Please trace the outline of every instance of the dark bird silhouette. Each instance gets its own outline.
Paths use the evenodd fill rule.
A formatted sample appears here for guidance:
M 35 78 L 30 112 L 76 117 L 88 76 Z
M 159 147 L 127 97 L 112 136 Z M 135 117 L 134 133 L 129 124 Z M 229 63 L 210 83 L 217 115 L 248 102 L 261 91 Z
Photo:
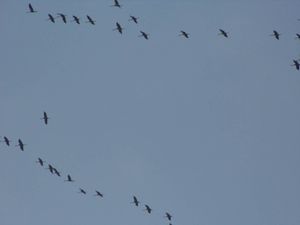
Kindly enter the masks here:
M 180 36 L 184 36 L 185 38 L 189 38 L 189 34 L 186 32 L 181 30 L 180 32 Z
M 73 20 L 71 21 L 74 21 L 78 24 L 80 24 L 80 18 L 76 16 L 73 15 Z
M 37 159 L 39 160 L 35 162 L 39 163 L 41 166 L 44 166 L 45 161 L 44 161 L 40 158 Z
M 129 21 L 133 21 L 134 23 L 138 24 L 138 20 L 139 18 L 134 16 L 130 16 L 130 17 Z
M 103 198 L 103 194 L 96 190 L 95 192 L 96 192 L 95 196 L 98 196 Z
M 68 179 L 64 181 L 68 182 L 74 182 L 74 181 L 68 173 L 67 178 Z
M 61 17 L 63 22 L 66 24 L 67 22 L 66 15 L 61 13 L 57 13 L 58 17 Z
M 34 9 L 31 3 L 28 4 L 29 9 L 29 13 L 35 13 L 38 11 L 34 10 Z
M 19 140 L 18 138 L 18 145 L 15 146 L 19 146 L 20 150 L 23 151 L 24 151 L 24 147 L 25 145 L 20 138 Z
M 50 164 L 48 164 L 48 168 L 47 169 L 51 172 L 49 173 L 54 174 L 54 167 Z
M 134 206 L 138 206 L 140 202 L 138 200 L 136 196 L 133 196 L 133 202 L 132 203 L 136 205 Z
M 54 173 L 58 176 L 61 177 L 61 175 L 59 171 L 55 168 L 53 168 Z
M 142 31 L 140 31 L 141 35 L 138 36 L 140 37 L 144 37 L 147 41 L 149 38 L 149 34 L 146 33 Z
M 123 31 L 123 29 L 119 23 L 117 21 L 116 23 L 116 28 L 113 30 L 117 30 L 121 35 Z
M 293 63 L 295 63 L 290 66 L 295 66 L 298 71 L 300 69 L 300 65 L 298 61 L 297 60 L 293 60 Z
M 91 25 L 95 25 L 95 21 L 89 16 L 87 14 L 87 16 L 88 21 L 86 22 L 93 24 Z
M 120 5 L 118 0 L 114 0 L 114 5 L 112 5 L 112 7 L 116 7 L 121 8 L 121 5 Z
M 50 14 L 48 14 L 48 20 L 49 20 L 53 23 L 55 23 L 55 18 Z
M 296 33 L 296 39 L 299 39 L 300 41 L 300 34 L 298 33 Z
M 86 196 L 86 191 L 80 188 L 79 189 L 79 193 L 85 194 Z
M 40 119 L 44 120 L 44 122 L 47 126 L 49 118 L 50 117 L 48 117 L 46 112 L 43 112 L 43 118 Z
M 12 142 L 5 136 L 3 137 L 4 141 L 0 141 L 3 142 L 8 146 L 10 146 L 10 142 Z
M 281 34 L 280 34 L 275 30 L 273 30 L 273 34 L 270 35 L 273 36 L 278 40 L 279 40 L 279 38 Z
M 228 33 L 222 29 L 219 29 L 220 32 L 219 35 L 223 35 L 224 37 L 228 38 Z
M 172 217 L 171 214 L 167 212 L 166 211 L 165 216 L 170 222 Z
M 152 211 L 152 210 L 146 203 L 145 207 L 145 211 L 147 211 L 150 215 Z

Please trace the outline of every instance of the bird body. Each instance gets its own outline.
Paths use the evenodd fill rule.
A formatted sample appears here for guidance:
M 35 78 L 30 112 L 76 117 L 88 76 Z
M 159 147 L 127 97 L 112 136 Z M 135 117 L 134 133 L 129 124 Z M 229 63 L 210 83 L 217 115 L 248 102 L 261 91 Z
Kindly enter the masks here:
M 94 196 L 98 196 L 103 198 L 103 194 L 96 190 L 95 193 L 96 191 L 96 195 Z
M 10 146 L 10 140 L 5 136 L 2 138 L 4 139 L 4 143 L 8 146 Z
M 31 3 L 28 4 L 29 12 L 30 13 L 35 13 L 38 11 L 34 10 L 34 9 Z
M 139 206 L 139 202 L 136 196 L 133 196 L 133 202 L 131 203 L 133 203 L 137 206 Z
M 41 119 L 43 119 L 45 124 L 47 125 L 48 123 L 49 117 L 48 117 L 46 112 L 43 112 L 43 118 Z
M 171 221 L 172 215 L 170 213 L 166 212 L 165 215 L 166 218 L 170 221 Z
M 293 63 L 295 63 L 291 66 L 295 66 L 298 71 L 300 68 L 300 64 L 297 60 L 293 60 Z
M 62 20 L 66 25 L 67 22 L 66 15 L 61 13 L 57 13 L 58 16 L 62 18 Z
M 189 34 L 186 32 L 181 30 L 180 33 L 181 33 L 180 36 L 184 36 L 185 38 L 189 38 Z
M 132 16 L 131 15 L 129 21 L 133 21 L 134 23 L 138 24 L 138 17 Z
M 142 31 L 139 32 L 141 33 L 140 37 L 144 37 L 147 41 L 149 38 L 149 34 L 146 33 Z
M 18 145 L 15 146 L 19 146 L 20 150 L 23 151 L 24 151 L 24 147 L 25 145 L 20 138 L 19 140 L 18 138 Z
M 87 16 L 88 21 L 86 22 L 92 23 L 90 24 L 95 25 L 95 21 L 89 16 L 87 14 Z
M 44 161 L 40 158 L 37 159 L 39 160 L 35 162 L 39 163 L 42 167 L 43 166 L 45 161 Z
M 74 21 L 78 24 L 80 24 L 80 19 L 78 17 L 73 15 L 73 21 Z
M 222 29 L 219 29 L 220 33 L 219 34 L 224 36 L 224 37 L 228 38 L 228 33 Z
M 117 21 L 116 23 L 116 28 L 113 30 L 117 30 L 121 35 L 123 31 L 123 29 L 119 23 Z
M 150 215 L 152 211 L 152 210 L 146 203 L 145 208 L 145 209 Z
M 111 5 L 115 7 L 121 8 L 121 5 L 120 5 L 118 0 L 114 0 L 114 5 Z
M 279 39 L 279 38 L 281 34 L 280 34 L 275 30 L 273 30 L 273 32 L 272 36 L 274 36 L 278 41 Z
M 74 181 L 68 173 L 67 178 L 68 179 L 64 181 L 70 182 L 74 182 Z
M 48 14 L 48 20 L 49 20 L 53 23 L 55 23 L 55 18 L 50 14 Z
M 87 194 L 86 191 L 80 188 L 79 189 L 80 192 L 78 192 L 86 195 Z

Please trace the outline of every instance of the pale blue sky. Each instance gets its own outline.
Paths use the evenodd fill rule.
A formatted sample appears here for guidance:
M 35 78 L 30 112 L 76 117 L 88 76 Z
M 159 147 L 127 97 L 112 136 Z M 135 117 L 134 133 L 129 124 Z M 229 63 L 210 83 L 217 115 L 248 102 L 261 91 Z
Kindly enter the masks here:
M 121 9 L 109 7 L 113 1 L 77 0 L 44 1 L 32 0 L 32 4 L 39 12 L 35 14 L 26 14 L 28 2 L 23 0 L 2 0 L 0 4 L 0 103 L 0 136 L 6 136 L 15 141 L 20 138 L 27 144 L 24 152 L 0 143 L 0 223 L 4 225 L 28 224 L 33 225 L 89 224 L 122 225 L 169 225 L 163 215 L 166 210 L 174 216 L 173 225 L 298 225 L 300 221 L 300 119 L 300 73 L 291 65 L 293 59 L 300 58 L 300 41 L 293 38 L 300 32 L 300 0 L 266 0 L 262 1 L 222 0 L 171 0 L 123 0 Z M 57 22 L 53 24 L 46 20 L 48 13 L 63 13 L 84 18 L 87 14 L 96 20 L 96 25 Z M 55 177 L 35 163 L 38 156 L 53 165 L 65 175 L 69 173 L 77 181 L 71 184 L 63 182 L 64 178 Z M 142 203 L 149 204 L 153 209 L 153 215 L 149 215 L 130 204 L 132 195 L 136 195 Z M 114 31 L 116 21 L 125 27 L 123 36 Z M 46 110 L 51 118 L 47 127 L 40 119 Z M 148 41 L 138 37 L 140 29 L 151 34 Z M 140 23 L 136 25 L 128 21 L 130 15 L 140 16 Z M 226 39 L 218 35 L 219 27 L 229 32 L 230 38 Z M 104 193 L 104 199 L 98 199 L 92 195 L 95 188 Z M 282 34 L 279 42 L 269 35 L 276 29 Z M 186 39 L 178 36 L 180 29 L 190 33 L 191 39 Z M 89 195 L 83 196 L 77 193 L 79 187 L 85 188 Z

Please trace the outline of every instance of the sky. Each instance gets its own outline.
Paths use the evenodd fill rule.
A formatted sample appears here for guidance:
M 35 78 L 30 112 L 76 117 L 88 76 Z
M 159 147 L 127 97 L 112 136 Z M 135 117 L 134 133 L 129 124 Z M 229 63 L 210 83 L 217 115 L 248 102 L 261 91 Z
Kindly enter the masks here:
M 13 142 L 10 147 L 0 142 L 0 220 L 3 225 L 29 224 L 34 225 L 88 224 L 125 225 L 169 225 L 163 213 L 171 212 L 173 225 L 298 225 L 300 221 L 300 119 L 300 73 L 292 65 L 294 59 L 300 59 L 300 40 L 295 39 L 296 33 L 300 33 L 300 0 L 226 0 L 171 0 L 119 0 L 123 8 L 110 7 L 112 0 L 90 0 L 30 1 L 37 13 L 28 13 L 28 0 L 0 0 L 0 137 L 6 136 Z M 69 23 L 64 24 L 58 17 L 54 24 L 47 20 L 47 14 L 65 13 Z M 50 174 L 46 167 L 49 162 L 63 174 L 61 178 Z M 113 30 L 117 21 L 125 28 L 122 35 Z M 72 14 L 81 17 L 82 25 L 70 21 Z M 45 125 L 41 119 L 45 110 L 49 114 L 49 124 Z M 133 195 L 137 196 L 141 204 L 138 208 L 131 204 Z M 26 144 L 24 153 L 16 145 L 19 138 Z M 128 21 L 130 14 L 140 18 L 137 25 Z M 95 26 L 86 23 L 86 15 L 91 16 L 96 22 Z M 47 162 L 44 168 L 35 162 L 39 156 Z M 154 210 L 149 216 L 144 210 L 143 204 L 147 204 Z M 189 40 L 179 36 L 181 29 L 190 34 Z M 281 33 L 279 41 L 271 36 L 274 29 Z M 148 41 L 139 36 L 141 30 L 150 34 Z M 220 28 L 228 32 L 229 38 L 218 35 Z M 96 189 L 105 195 L 103 199 L 93 196 Z M 71 175 L 75 182 L 64 182 L 67 174 Z M 79 188 L 86 190 L 88 195 L 78 194 Z

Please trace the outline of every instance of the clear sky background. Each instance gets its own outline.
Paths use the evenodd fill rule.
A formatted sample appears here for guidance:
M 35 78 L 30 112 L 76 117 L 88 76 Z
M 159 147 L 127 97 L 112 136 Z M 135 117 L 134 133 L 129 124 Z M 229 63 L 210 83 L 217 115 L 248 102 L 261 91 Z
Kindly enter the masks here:
M 300 58 L 300 41 L 295 39 L 295 34 L 300 32 L 300 0 L 213 0 L 120 0 L 123 8 L 110 7 L 112 0 L 68 0 L 50 1 L 30 0 L 38 13 L 28 14 L 28 2 L 23 0 L 0 0 L 0 135 L 8 137 L 15 142 L 10 148 L 0 142 L 0 225 L 62 225 L 102 224 L 109 225 L 169 225 L 163 213 L 168 210 L 173 216 L 173 225 L 299 225 L 300 221 L 300 72 L 291 66 L 292 60 Z M 64 25 L 60 19 L 54 24 L 46 20 L 48 13 L 65 13 L 69 17 L 76 14 L 83 19 L 87 14 L 96 20 L 96 25 L 68 23 Z M 56 177 L 34 162 L 39 156 L 62 172 L 63 178 Z M 135 194 L 143 204 L 149 204 L 153 209 L 153 214 L 147 215 L 142 208 L 129 204 Z M 26 143 L 25 152 L 21 152 L 15 145 L 19 137 Z M 117 21 L 125 28 L 123 36 L 113 31 Z M 44 110 L 51 118 L 46 127 L 40 119 Z M 138 37 L 140 29 L 150 34 L 149 41 Z M 270 36 L 275 28 L 282 34 L 279 41 Z M 138 25 L 128 21 L 130 15 L 141 17 Z M 190 40 L 178 36 L 181 29 L 191 34 Z M 218 35 L 219 27 L 229 32 L 228 39 Z M 93 196 L 95 188 L 104 193 L 103 200 Z M 74 183 L 63 182 L 68 172 L 75 179 Z M 87 191 L 87 197 L 77 193 L 80 186 Z

